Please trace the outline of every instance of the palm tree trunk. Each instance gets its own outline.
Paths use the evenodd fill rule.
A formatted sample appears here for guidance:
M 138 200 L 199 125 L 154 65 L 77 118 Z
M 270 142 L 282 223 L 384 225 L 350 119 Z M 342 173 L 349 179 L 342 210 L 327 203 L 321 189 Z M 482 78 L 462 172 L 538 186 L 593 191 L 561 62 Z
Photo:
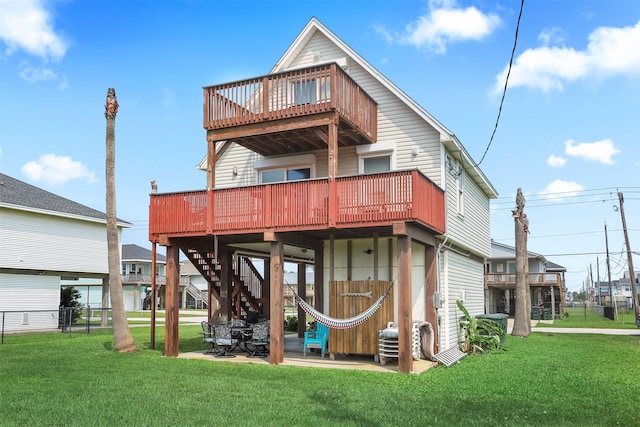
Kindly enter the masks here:
M 524 197 L 520 188 L 518 188 L 516 200 L 516 209 L 512 211 L 515 224 L 515 240 L 516 262 L 516 302 L 514 324 L 511 335 L 525 337 L 529 336 L 531 332 L 530 311 L 530 296 L 528 276 L 528 259 L 527 244 L 528 222 L 527 216 L 523 211 L 525 203 Z
M 129 329 L 126 315 L 121 277 L 120 246 L 118 236 L 116 210 L 115 179 L 115 120 L 118 109 L 118 104 L 114 88 L 108 88 L 105 109 L 105 117 L 107 121 L 106 134 L 106 201 L 107 223 L 108 264 L 114 336 L 114 349 L 119 352 L 132 352 L 137 350 L 132 336 Z

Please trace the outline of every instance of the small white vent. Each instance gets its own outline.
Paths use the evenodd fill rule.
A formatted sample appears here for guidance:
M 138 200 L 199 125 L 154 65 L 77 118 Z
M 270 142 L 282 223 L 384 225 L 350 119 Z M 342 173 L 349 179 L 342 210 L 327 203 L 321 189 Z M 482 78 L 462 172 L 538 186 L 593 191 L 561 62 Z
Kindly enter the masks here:
M 22 324 L 24 325 L 28 325 L 29 323 L 29 313 L 25 312 L 23 313 L 23 317 Z
M 445 365 L 447 368 L 451 366 L 456 363 L 467 355 L 467 354 L 463 352 L 457 347 L 453 347 L 435 355 L 434 358 L 437 361 Z

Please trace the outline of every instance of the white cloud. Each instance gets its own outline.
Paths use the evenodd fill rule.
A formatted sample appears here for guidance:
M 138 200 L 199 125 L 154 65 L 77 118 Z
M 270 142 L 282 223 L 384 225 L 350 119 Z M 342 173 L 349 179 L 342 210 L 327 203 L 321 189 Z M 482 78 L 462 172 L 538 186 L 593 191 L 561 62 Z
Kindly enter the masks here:
M 47 81 L 54 81 L 58 79 L 57 75 L 52 69 L 48 68 L 34 68 L 23 62 L 20 67 L 19 76 L 24 80 L 29 83 L 35 83 Z
M 545 187 L 542 191 L 538 192 L 538 195 L 542 196 L 546 199 L 552 201 L 561 201 L 565 198 L 569 197 L 573 197 L 577 195 L 584 190 L 583 186 L 575 182 L 570 182 L 557 179 L 552 182 Z
M 575 144 L 575 141 L 571 140 L 565 141 L 565 154 L 569 156 L 579 157 L 589 161 L 599 162 L 608 165 L 612 165 L 616 162 L 611 158 L 620 153 L 620 150 L 616 148 L 613 142 L 609 139 L 589 143 L 581 143 Z
M 635 26 L 622 28 L 604 27 L 597 28 L 590 34 L 587 48 L 583 51 L 564 46 L 546 46 L 547 43 L 563 41 L 555 36 L 556 30 L 551 33 L 547 29 L 538 37 L 545 46 L 528 49 L 516 58 L 512 67 L 508 84 L 511 88 L 522 86 L 547 92 L 552 90 L 561 91 L 566 83 L 584 79 L 598 79 L 621 75 L 640 75 L 640 20 Z M 508 70 L 506 66 L 497 77 L 493 89 L 494 94 L 501 94 Z
M 56 60 L 61 59 L 65 54 L 69 44 L 64 39 L 53 27 L 52 18 L 47 9 L 48 0 L 0 0 L 0 38 L 6 45 L 5 54 L 10 55 L 17 50 L 21 50 L 45 60 L 51 59 Z
M 564 32 L 560 28 L 556 27 L 546 28 L 539 34 L 538 38 L 541 43 L 546 46 L 553 44 L 559 44 L 563 42 L 565 37 Z
M 86 165 L 79 161 L 74 161 L 71 157 L 52 154 L 44 154 L 36 161 L 31 161 L 22 166 L 21 171 L 35 182 L 44 182 L 53 185 L 60 185 L 64 184 L 68 181 L 76 179 L 84 179 L 89 183 L 98 182 L 95 173 L 89 170 Z
M 480 40 L 492 33 L 495 28 L 499 26 L 501 22 L 499 16 L 492 14 L 484 14 L 475 7 L 457 8 L 454 1 L 431 1 L 429 7 L 429 14 L 418 17 L 416 21 L 406 26 L 404 34 L 399 35 L 390 33 L 383 27 L 374 27 L 378 33 L 382 35 L 388 43 L 396 40 L 401 43 L 411 44 L 419 48 L 425 48 L 433 52 L 441 54 L 446 52 L 447 45 L 453 42 L 468 40 Z
M 550 155 L 547 160 L 547 164 L 552 167 L 559 167 L 557 168 L 563 167 L 566 163 L 566 158 L 561 157 L 553 155 Z

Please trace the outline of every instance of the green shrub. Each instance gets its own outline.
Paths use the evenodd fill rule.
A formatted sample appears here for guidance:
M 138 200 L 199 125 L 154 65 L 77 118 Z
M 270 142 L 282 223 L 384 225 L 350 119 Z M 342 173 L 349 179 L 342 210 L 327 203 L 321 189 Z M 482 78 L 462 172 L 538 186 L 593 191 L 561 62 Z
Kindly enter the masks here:
M 74 323 L 81 317 L 81 313 L 82 305 L 79 301 L 81 295 L 79 291 L 73 287 L 67 287 L 61 288 L 60 295 L 60 306 L 67 308 L 73 308 L 71 321 Z
M 298 323 L 298 321 L 297 316 L 286 316 L 285 319 L 285 330 L 288 331 L 297 331 Z
M 501 326 L 493 320 L 487 319 L 481 319 L 471 316 L 460 300 L 457 300 L 456 303 L 464 315 L 461 320 L 460 325 L 464 331 L 464 341 L 461 346 L 461 350 L 471 354 L 482 353 L 489 350 L 500 348 L 501 342 L 501 335 L 505 333 Z

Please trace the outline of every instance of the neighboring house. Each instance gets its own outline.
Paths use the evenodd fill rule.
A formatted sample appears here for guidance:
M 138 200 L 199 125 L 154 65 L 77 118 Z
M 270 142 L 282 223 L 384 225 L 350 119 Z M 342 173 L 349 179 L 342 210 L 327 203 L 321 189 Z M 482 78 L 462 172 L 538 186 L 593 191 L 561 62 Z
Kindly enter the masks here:
M 631 309 L 633 306 L 633 293 L 632 286 L 628 271 L 623 271 L 623 278 L 612 280 L 610 290 L 608 281 L 597 281 L 594 283 L 592 297 L 594 302 L 600 305 L 604 305 L 611 306 L 612 297 L 618 307 L 622 307 Z M 634 280 L 637 291 L 638 290 L 640 279 L 640 273 L 637 273 Z
M 498 194 L 454 134 L 322 24 L 313 17 L 267 75 L 204 88 L 204 126 L 207 132 L 208 152 L 201 166 L 207 171 L 206 190 L 150 195 L 150 240 L 167 248 L 167 293 L 176 294 L 179 274 L 174 267 L 181 249 L 208 280 L 210 295 L 221 303 L 220 314 L 240 318 L 249 310 L 258 310 L 271 319 L 271 364 L 283 362 L 284 262 L 314 266 L 314 298 L 316 310 L 340 318 L 357 304 L 366 307 L 391 285 L 392 292 L 374 317 L 353 330 L 330 330 L 329 353 L 377 354 L 378 331 L 391 320 L 399 326 L 399 372 L 412 371 L 412 322 L 428 321 L 435 331 L 436 353 L 456 346 L 461 339 L 457 301 L 461 299 L 472 315 L 484 313 L 483 261 L 490 256 L 490 200 Z M 166 322 L 165 355 L 177 356 L 177 321 Z M 248 256 L 265 259 L 264 278 L 248 260 Z M 296 291 L 300 295 L 306 290 L 304 275 L 299 276 Z M 167 311 L 177 311 L 174 297 L 167 299 Z M 365 291 L 372 291 L 372 300 L 364 299 Z
M 528 280 L 531 292 L 531 319 L 552 319 L 563 314 L 565 299 L 565 282 L 564 278 L 565 268 L 549 261 L 542 255 L 528 251 Z M 485 306 L 486 313 L 504 313 L 514 316 L 515 312 L 516 258 L 516 251 L 514 247 L 491 241 L 491 255 L 486 264 L 485 282 L 486 296 Z
M 123 287 L 126 310 L 137 310 L 150 309 L 151 305 L 152 271 L 152 251 L 134 244 L 124 244 L 122 247 L 122 253 L 121 262 L 122 274 L 121 279 Z M 165 282 L 165 257 L 157 253 L 155 270 L 156 276 L 156 285 L 159 289 Z
M 61 285 L 75 281 L 95 280 L 102 285 L 101 300 L 108 304 L 108 254 L 106 236 L 106 214 L 0 173 L 0 311 L 5 312 L 4 331 L 16 331 L 57 328 Z M 122 229 L 133 225 L 118 219 L 118 236 L 121 237 Z

